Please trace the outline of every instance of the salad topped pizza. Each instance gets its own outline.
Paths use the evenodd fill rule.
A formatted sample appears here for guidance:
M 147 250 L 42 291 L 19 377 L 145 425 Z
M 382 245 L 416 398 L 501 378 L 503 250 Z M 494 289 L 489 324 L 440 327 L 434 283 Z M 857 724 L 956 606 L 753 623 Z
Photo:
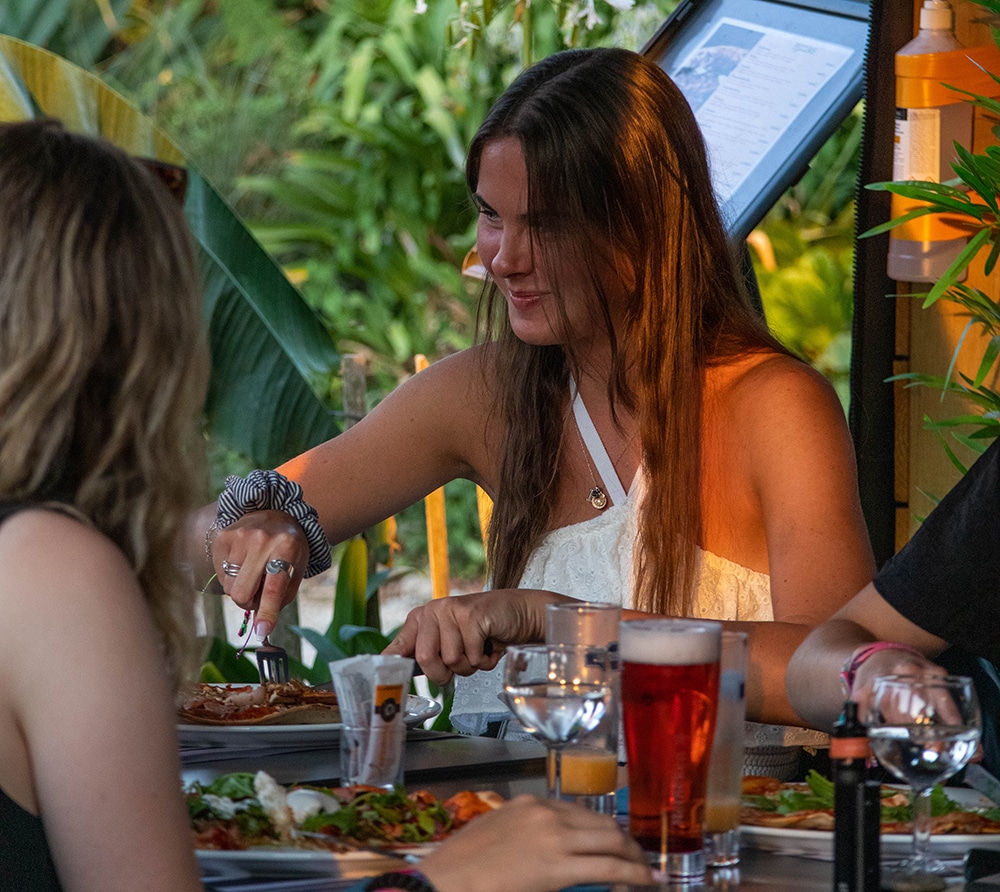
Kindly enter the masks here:
M 503 800 L 495 793 L 466 791 L 441 801 L 425 790 L 408 793 L 401 788 L 389 791 L 382 788 L 362 786 L 330 788 L 307 786 L 284 787 L 264 772 L 225 774 L 207 785 L 193 783 L 185 792 L 197 850 L 243 850 L 260 847 L 285 847 L 342 851 L 359 846 L 391 850 L 440 840 L 479 815 L 501 805 Z
M 741 823 L 748 826 L 832 831 L 834 827 L 834 783 L 818 772 L 810 771 L 804 783 L 787 783 L 771 777 L 755 776 L 744 777 Z M 932 834 L 1000 834 L 1000 808 L 981 809 L 964 807 L 949 797 L 943 787 L 939 785 L 931 793 Z M 891 785 L 883 785 L 881 791 L 881 834 L 908 834 L 912 832 L 912 810 L 909 791 Z

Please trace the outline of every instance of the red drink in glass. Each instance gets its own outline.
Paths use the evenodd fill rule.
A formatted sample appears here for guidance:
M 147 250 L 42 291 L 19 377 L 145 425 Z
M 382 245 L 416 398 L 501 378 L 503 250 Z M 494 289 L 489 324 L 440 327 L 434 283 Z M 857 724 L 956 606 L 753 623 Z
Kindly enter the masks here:
M 622 622 L 620 644 L 623 721 L 628 764 L 630 832 L 649 855 L 654 868 L 668 876 L 693 877 L 704 874 L 703 831 L 707 778 L 717 708 L 721 625 L 710 621 L 652 619 Z

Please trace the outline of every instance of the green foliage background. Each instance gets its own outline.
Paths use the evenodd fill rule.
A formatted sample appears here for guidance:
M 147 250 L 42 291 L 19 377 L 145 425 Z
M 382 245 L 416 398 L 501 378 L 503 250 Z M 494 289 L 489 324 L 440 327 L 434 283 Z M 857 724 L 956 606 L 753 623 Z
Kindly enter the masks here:
M 339 353 L 362 352 L 369 359 L 372 404 L 412 371 L 412 354 L 423 353 L 433 360 L 470 343 L 478 285 L 460 275 L 461 261 L 474 242 L 474 219 L 461 175 L 465 147 L 488 108 L 523 65 L 566 46 L 616 45 L 639 49 L 666 17 L 677 0 L 652 0 L 624 10 L 604 0 L 471 0 L 427 0 L 423 13 L 417 0 L 51 0 L 6 0 L 0 11 L 0 29 L 47 47 L 84 66 L 132 99 L 170 135 L 252 228 L 321 317 Z M 860 117 L 855 114 L 820 153 L 805 177 L 782 198 L 754 235 L 755 265 L 768 318 L 781 340 L 828 375 L 846 399 L 850 344 L 853 202 Z M 477 579 L 483 560 L 473 488 L 458 482 L 446 488 L 453 574 Z M 422 508 L 418 505 L 398 518 L 403 562 L 415 565 L 425 562 Z M 217 442 L 213 446 L 214 479 L 258 465 L 253 455 L 239 455 Z M 337 378 L 319 386 L 339 405 Z

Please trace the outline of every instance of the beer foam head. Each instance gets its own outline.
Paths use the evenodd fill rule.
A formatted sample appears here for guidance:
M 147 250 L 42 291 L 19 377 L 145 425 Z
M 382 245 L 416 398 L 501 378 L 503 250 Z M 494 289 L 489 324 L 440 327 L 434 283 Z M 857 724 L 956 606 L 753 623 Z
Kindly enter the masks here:
M 660 665 L 695 665 L 719 661 L 721 626 L 716 622 L 662 619 L 623 621 L 620 628 L 619 655 L 623 661 Z

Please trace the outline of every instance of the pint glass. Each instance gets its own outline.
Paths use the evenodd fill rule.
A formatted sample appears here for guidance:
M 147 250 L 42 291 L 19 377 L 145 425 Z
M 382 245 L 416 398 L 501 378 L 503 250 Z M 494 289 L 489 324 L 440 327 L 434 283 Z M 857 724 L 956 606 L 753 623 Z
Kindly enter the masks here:
M 718 622 L 694 620 L 647 619 L 621 622 L 619 644 L 622 667 L 621 681 L 623 716 L 629 780 L 629 829 L 650 859 L 651 867 L 662 877 L 693 878 L 704 874 L 703 828 L 708 768 L 717 710 L 721 630 Z
M 748 654 L 748 635 L 742 632 L 722 631 L 721 643 L 719 696 L 717 717 L 709 766 L 709 774 L 706 795 L 705 832 L 706 861 L 710 867 L 730 867 L 739 863 L 739 830 L 744 756 L 745 716 L 745 688 Z

